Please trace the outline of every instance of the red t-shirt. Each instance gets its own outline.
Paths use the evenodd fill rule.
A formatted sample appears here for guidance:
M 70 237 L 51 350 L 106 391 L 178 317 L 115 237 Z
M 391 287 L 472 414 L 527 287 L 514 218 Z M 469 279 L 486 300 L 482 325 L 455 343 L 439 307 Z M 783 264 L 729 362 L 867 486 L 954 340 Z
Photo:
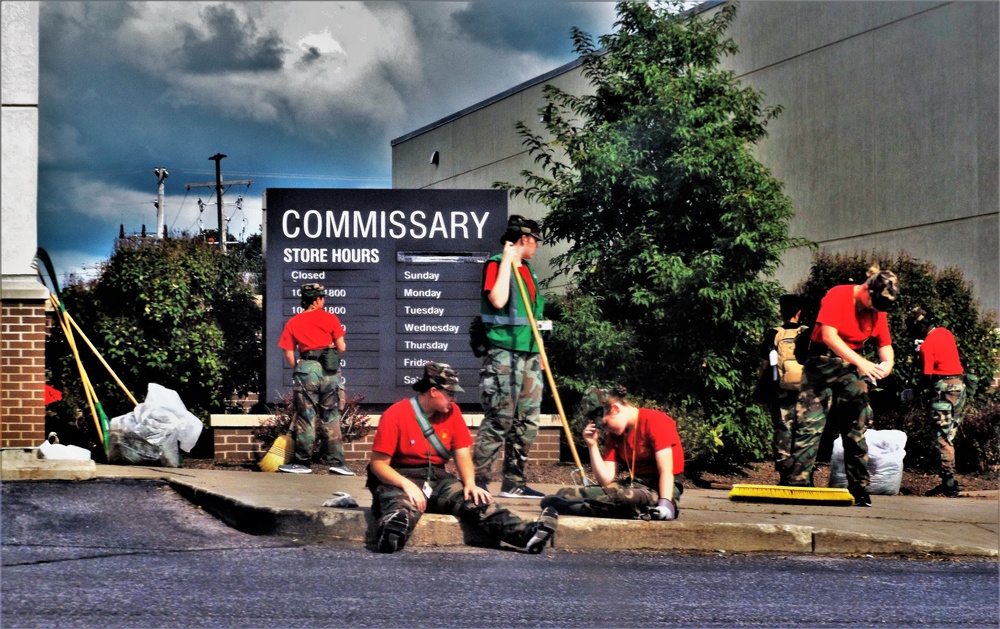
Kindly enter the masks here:
M 385 411 L 380 418 L 373 441 L 372 451 L 391 456 L 390 465 L 394 467 L 417 467 L 427 465 L 428 457 L 432 465 L 444 465 L 445 461 L 439 455 L 421 431 L 409 398 L 394 404 Z M 452 404 L 450 413 L 446 416 L 429 418 L 432 427 L 445 448 L 451 452 L 460 449 L 469 447 L 474 443 L 461 412 L 456 404 Z
M 487 263 L 484 281 L 483 291 L 488 292 L 492 290 L 495 284 L 499 268 L 499 262 L 495 261 L 491 261 Z M 536 290 L 531 273 L 527 265 L 523 264 L 518 268 L 523 281 L 533 303 L 535 299 Z
M 822 343 L 822 325 L 827 325 L 836 329 L 841 339 L 853 350 L 859 350 L 870 337 L 874 337 L 878 347 L 891 346 L 891 340 L 886 313 L 872 310 L 858 311 L 855 306 L 854 297 L 854 285 L 839 285 L 830 289 L 822 300 L 817 322 L 810 338 L 813 342 Z
M 945 328 L 937 327 L 929 332 L 920 347 L 920 351 L 923 361 L 923 375 L 960 375 L 964 373 L 960 360 L 958 351 L 953 334 Z
M 684 456 L 675 421 L 669 416 L 662 412 L 650 409 L 640 408 L 635 429 L 631 432 L 618 436 L 610 433 L 606 435 L 604 461 L 616 462 L 618 471 L 627 470 L 633 459 L 633 446 L 635 446 L 634 467 L 634 476 L 659 476 L 655 458 L 655 453 L 666 448 L 672 448 L 673 474 L 682 474 L 684 467 Z
M 297 347 L 300 352 L 322 349 L 330 346 L 331 342 L 345 335 L 344 328 L 336 315 L 321 309 L 309 311 L 304 311 L 294 316 L 286 323 L 278 343 L 279 347 L 286 350 L 293 350 Z

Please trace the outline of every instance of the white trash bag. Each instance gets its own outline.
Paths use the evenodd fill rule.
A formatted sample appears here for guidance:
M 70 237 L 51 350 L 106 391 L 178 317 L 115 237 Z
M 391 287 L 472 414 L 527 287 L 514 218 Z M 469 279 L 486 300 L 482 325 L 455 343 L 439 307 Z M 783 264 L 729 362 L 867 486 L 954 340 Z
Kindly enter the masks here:
M 177 392 L 150 382 L 145 400 L 130 413 L 110 419 L 108 441 L 108 458 L 111 463 L 140 464 L 158 464 L 169 467 L 180 467 L 180 449 L 188 453 L 195 445 L 203 428 L 201 421 L 186 409 Z
M 38 447 L 38 451 L 41 457 L 48 460 L 82 460 L 87 461 L 91 460 L 91 452 L 84 448 L 70 444 L 60 444 L 56 433 L 51 433 Z
M 870 483 L 867 489 L 870 495 L 898 495 L 901 486 L 907 436 L 902 430 L 869 430 L 864 433 L 869 452 L 868 470 L 870 475 Z M 847 482 L 842 439 L 838 437 L 834 442 L 831 457 L 829 487 L 847 487 Z

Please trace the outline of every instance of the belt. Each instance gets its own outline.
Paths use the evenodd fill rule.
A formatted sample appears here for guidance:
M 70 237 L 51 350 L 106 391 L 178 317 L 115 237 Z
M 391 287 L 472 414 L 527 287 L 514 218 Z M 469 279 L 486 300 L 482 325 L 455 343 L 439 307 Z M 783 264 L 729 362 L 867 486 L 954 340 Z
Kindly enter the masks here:
M 808 353 L 808 357 L 838 357 L 832 349 L 822 343 L 810 342 Z
M 956 375 L 933 375 L 932 378 L 936 381 L 948 379 L 963 379 L 965 374 L 958 374 Z
M 325 350 L 323 348 L 319 350 L 312 350 L 300 352 L 300 357 L 305 360 L 317 360 L 321 358 L 322 354 Z

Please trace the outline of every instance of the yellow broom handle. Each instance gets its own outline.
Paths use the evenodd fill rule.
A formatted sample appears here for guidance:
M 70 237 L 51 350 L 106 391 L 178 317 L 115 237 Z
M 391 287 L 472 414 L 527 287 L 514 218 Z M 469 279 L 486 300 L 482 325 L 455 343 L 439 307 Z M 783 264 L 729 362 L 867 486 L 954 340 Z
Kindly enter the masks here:
M 72 324 L 73 328 L 77 331 L 112 377 L 129 398 L 135 406 L 139 405 L 137 401 L 120 379 L 79 326 L 73 317 L 67 311 L 65 315 L 68 321 Z
M 511 269 L 514 276 L 526 310 L 533 336 L 539 349 L 539 354 L 557 409 L 577 469 L 582 471 L 582 464 L 576 449 L 573 436 L 567 420 L 555 382 L 547 358 L 541 336 L 537 328 L 537 324 L 532 311 L 532 304 L 516 264 L 512 262 Z
M 50 299 L 55 309 L 56 315 L 69 344 L 77 365 L 88 404 L 90 408 L 100 443 L 104 444 L 104 436 L 97 413 L 95 404 L 96 396 L 82 363 L 71 329 L 63 315 L 64 313 L 68 318 L 68 314 L 60 308 L 58 300 L 50 292 Z

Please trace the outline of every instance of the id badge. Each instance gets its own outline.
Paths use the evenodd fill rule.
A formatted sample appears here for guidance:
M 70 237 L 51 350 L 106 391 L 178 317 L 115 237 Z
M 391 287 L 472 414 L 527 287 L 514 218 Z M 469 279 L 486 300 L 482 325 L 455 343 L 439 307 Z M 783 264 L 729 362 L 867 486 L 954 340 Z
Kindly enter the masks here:
M 426 480 L 423 484 L 422 489 L 423 494 L 424 493 L 425 497 L 429 499 L 430 498 L 432 493 L 432 489 Z

